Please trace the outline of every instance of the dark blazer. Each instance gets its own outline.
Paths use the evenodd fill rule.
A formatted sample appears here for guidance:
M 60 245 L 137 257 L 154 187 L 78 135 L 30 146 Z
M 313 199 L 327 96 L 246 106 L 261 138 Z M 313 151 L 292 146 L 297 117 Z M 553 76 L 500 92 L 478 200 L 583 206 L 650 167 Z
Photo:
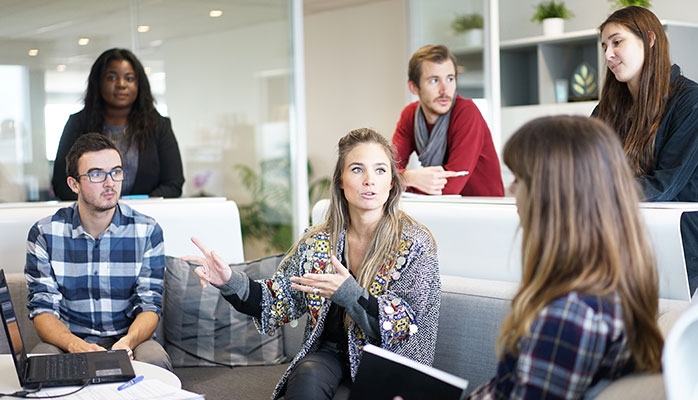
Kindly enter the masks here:
M 139 194 L 145 194 L 151 197 L 159 197 L 172 198 L 181 196 L 184 179 L 181 157 L 177 142 L 173 132 L 170 119 L 165 117 L 159 116 L 157 124 L 157 131 L 154 141 L 148 143 L 145 149 L 139 152 L 138 168 L 133 189 L 129 194 L 122 191 L 122 195 Z M 73 144 L 79 136 L 87 133 L 87 118 L 84 110 L 71 115 L 66 124 L 60 140 L 54 165 L 52 184 L 56 196 L 62 200 L 76 200 L 76 194 L 67 186 L 66 162 L 65 158 Z

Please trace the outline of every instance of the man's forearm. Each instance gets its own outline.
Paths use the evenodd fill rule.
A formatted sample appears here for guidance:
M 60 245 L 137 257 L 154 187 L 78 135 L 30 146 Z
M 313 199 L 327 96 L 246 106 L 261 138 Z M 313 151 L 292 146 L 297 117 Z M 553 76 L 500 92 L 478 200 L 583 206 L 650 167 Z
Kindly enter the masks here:
M 62 322 L 53 313 L 41 313 L 34 317 L 33 322 L 38 335 L 43 342 L 56 346 L 67 352 L 79 352 L 95 350 L 92 345 L 88 344 L 82 339 L 71 332 L 66 325 Z
M 152 311 L 143 311 L 137 315 L 130 327 L 127 334 L 120 341 L 125 341 L 129 348 L 133 349 L 141 343 L 151 338 L 157 327 L 159 320 L 158 315 Z

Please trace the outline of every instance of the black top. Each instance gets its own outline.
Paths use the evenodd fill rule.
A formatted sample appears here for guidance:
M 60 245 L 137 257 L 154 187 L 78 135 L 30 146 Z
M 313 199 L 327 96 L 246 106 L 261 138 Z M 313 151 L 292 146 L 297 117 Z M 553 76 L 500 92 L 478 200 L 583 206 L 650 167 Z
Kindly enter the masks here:
M 128 192 L 122 191 L 121 195 L 140 194 L 145 194 L 151 197 L 160 197 L 171 198 L 181 196 L 184 179 L 181 157 L 177 142 L 173 132 L 170 119 L 165 117 L 159 116 L 157 123 L 157 132 L 152 142 L 148 143 L 145 149 L 139 153 L 138 166 L 138 171 L 128 171 L 129 174 L 135 174 L 135 181 L 132 190 Z M 85 111 L 83 110 L 75 114 L 71 115 L 64 128 L 56 155 L 52 180 L 53 189 L 57 197 L 62 200 L 75 200 L 76 196 L 67 185 L 66 162 L 65 158 L 76 139 L 87 132 Z
M 644 201 L 657 202 L 698 202 L 698 84 L 682 75 L 678 65 L 673 65 L 671 72 L 671 89 L 668 103 L 656 135 L 654 149 L 654 167 L 651 173 L 636 177 L 644 192 Z M 698 213 L 684 213 L 681 219 L 681 231 L 687 270 L 692 294 L 698 285 Z M 592 115 L 596 115 L 595 109 Z

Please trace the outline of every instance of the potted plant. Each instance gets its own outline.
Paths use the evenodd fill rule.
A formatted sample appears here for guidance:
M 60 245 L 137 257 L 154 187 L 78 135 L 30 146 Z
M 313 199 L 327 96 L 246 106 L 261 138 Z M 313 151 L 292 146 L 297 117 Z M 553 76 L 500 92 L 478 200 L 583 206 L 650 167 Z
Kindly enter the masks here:
M 608 1 L 613 2 L 613 8 L 621 8 L 629 6 L 639 6 L 647 8 L 651 8 L 651 4 L 650 0 L 610 0 Z
M 451 27 L 456 35 L 465 35 L 465 42 L 467 46 L 481 46 L 483 36 L 484 20 L 482 15 L 478 13 L 474 13 L 470 14 L 457 14 L 451 24 Z
M 554 0 L 545 1 L 545 0 L 536 5 L 536 11 L 532 18 L 532 20 L 543 24 L 543 32 L 546 36 L 563 34 L 564 29 L 564 20 L 571 18 L 575 15 L 564 5 L 564 2 L 557 2 Z
M 287 251 L 293 244 L 293 236 L 291 200 L 291 189 L 289 185 L 290 167 L 290 159 L 286 156 L 263 161 L 259 167 L 262 172 L 258 172 L 255 168 L 242 164 L 237 164 L 233 167 L 241 178 L 243 187 L 251 193 L 252 201 L 248 204 L 238 204 L 242 232 L 246 247 L 257 239 L 264 249 L 260 249 L 266 253 L 262 256 Z M 310 205 L 314 204 L 320 199 L 329 197 L 329 191 L 332 182 L 329 177 L 324 177 L 313 179 L 313 166 L 308 162 L 309 195 Z M 249 253 L 247 247 L 244 254 Z

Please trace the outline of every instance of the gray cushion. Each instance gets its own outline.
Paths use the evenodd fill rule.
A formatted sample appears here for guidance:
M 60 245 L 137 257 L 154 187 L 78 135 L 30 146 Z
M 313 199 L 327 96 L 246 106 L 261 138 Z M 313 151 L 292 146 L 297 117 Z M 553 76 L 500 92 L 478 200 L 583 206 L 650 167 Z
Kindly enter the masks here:
M 281 329 L 273 335 L 262 335 L 256 330 L 252 318 L 236 311 L 220 294 L 219 290 L 209 285 L 205 289 L 201 287 L 199 279 L 194 273 L 191 266 L 178 258 L 167 256 L 166 261 L 165 286 L 165 316 L 164 320 L 165 338 L 165 347 L 175 367 L 224 365 L 229 366 L 254 365 L 272 365 L 285 361 Z M 230 265 L 234 268 L 242 268 L 253 280 L 271 276 L 280 262 L 282 254 L 240 264 Z

